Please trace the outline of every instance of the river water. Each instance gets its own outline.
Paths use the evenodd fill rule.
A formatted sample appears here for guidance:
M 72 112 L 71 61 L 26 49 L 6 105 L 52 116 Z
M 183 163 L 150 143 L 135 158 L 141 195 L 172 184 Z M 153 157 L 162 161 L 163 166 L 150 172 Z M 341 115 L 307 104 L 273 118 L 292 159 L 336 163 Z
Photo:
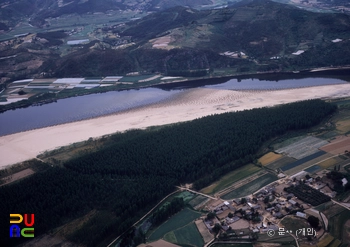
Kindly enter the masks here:
M 129 109 L 166 100 L 178 93 L 191 88 L 207 88 L 231 90 L 269 90 L 295 88 L 324 85 L 347 83 L 350 79 L 350 74 L 345 76 L 340 73 L 333 75 L 323 75 L 309 74 L 305 75 L 291 74 L 284 76 L 278 74 L 257 76 L 248 78 L 244 77 L 236 78 L 225 78 L 193 81 L 169 84 L 135 90 L 115 91 L 104 93 L 87 95 L 64 99 L 59 100 L 56 102 L 39 106 L 34 106 L 8 111 L 0 114 L 0 136 L 11 134 L 32 129 L 39 128 L 87 119 L 120 112 Z

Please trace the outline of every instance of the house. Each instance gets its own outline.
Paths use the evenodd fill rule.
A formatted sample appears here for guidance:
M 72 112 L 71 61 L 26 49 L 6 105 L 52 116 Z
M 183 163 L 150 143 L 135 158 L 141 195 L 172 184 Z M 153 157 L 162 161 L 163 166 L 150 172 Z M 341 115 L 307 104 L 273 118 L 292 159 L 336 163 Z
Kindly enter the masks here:
M 271 208 L 267 208 L 266 211 L 268 212 L 270 212 L 275 209 L 272 207 Z
M 298 203 L 297 202 L 291 199 L 288 201 L 288 202 L 294 206 Z
M 282 213 L 278 212 L 273 215 L 274 217 L 280 219 L 281 217 L 282 219 L 284 215 Z
M 306 214 L 301 212 L 297 212 L 296 215 L 298 217 L 305 218 L 306 220 Z
M 252 207 L 254 208 L 253 209 L 257 210 L 261 208 L 261 206 L 260 205 L 256 205 Z
M 241 204 L 241 200 L 239 199 L 234 199 L 233 202 L 237 204 L 235 205 L 240 205 Z

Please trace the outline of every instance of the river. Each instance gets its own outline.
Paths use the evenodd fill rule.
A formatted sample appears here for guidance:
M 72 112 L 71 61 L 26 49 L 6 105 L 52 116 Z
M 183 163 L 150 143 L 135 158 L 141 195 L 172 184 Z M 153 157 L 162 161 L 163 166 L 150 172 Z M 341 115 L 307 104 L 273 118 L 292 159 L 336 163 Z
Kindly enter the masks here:
M 160 85 L 156 87 L 144 88 L 136 90 L 114 91 L 103 93 L 80 96 L 72 98 L 62 99 L 52 103 L 39 106 L 34 106 L 8 111 L 0 114 L 0 136 L 6 135 L 28 130 L 82 120 L 120 112 L 133 108 L 166 100 L 175 95 L 191 88 L 209 88 L 225 90 L 273 90 L 315 86 L 347 83 L 350 79 L 350 71 L 342 73 L 333 71 L 326 73 L 310 73 L 302 75 L 298 74 L 281 74 L 259 75 L 246 77 L 226 78 L 212 79 L 192 81 Z

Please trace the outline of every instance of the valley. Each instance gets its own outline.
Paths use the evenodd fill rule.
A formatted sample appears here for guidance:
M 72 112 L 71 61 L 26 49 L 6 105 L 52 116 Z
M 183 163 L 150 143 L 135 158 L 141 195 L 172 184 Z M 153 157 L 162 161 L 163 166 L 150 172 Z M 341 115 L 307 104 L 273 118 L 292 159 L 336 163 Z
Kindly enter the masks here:
M 350 32 L 349 2 L 342 0 L 275 1 L 263 0 L 226 1 L 218 0 L 148 0 L 144 1 L 124 0 L 8 0 L 0 4 L 0 208 L 0 246 L 61 246 L 166 247 L 302 247 L 311 246 L 344 247 L 349 245 L 350 199 L 350 138 L 350 86 L 349 82 Z M 9 227 L 8 214 L 35 214 L 35 238 L 16 237 L 20 232 Z

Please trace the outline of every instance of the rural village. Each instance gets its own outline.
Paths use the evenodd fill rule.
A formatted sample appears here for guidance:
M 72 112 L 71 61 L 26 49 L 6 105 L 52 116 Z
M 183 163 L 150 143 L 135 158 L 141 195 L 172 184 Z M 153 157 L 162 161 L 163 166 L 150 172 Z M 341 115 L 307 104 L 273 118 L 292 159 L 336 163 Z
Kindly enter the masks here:
M 349 171 L 350 157 L 350 138 L 345 136 L 334 137 L 330 142 L 311 136 L 288 139 L 277 149 L 262 156 L 255 165 L 251 165 L 237 171 L 235 175 L 224 177 L 222 181 L 230 179 L 235 182 L 221 188 L 220 182 L 203 189 L 199 192 L 193 190 L 187 185 L 179 188 L 184 199 L 195 210 L 201 212 L 201 216 L 195 219 L 195 224 L 204 242 L 204 246 L 216 246 L 220 243 L 243 244 L 253 243 L 261 241 L 283 244 L 297 244 L 297 246 L 334 246 L 339 246 L 341 242 L 330 234 L 330 218 L 340 213 L 350 211 L 350 203 L 336 201 L 337 192 L 345 192 L 349 187 L 349 180 L 343 175 Z M 172 243 L 168 232 L 161 240 L 140 245 L 140 247 L 151 246 L 181 246 Z M 146 240 L 155 240 L 154 236 L 159 228 Z M 350 198 L 348 195 L 343 201 L 348 202 Z M 174 230 L 175 239 L 180 236 Z M 166 227 L 167 221 L 160 228 Z M 220 191 L 216 191 L 215 187 L 220 188 Z M 249 170 L 248 174 L 243 170 Z

